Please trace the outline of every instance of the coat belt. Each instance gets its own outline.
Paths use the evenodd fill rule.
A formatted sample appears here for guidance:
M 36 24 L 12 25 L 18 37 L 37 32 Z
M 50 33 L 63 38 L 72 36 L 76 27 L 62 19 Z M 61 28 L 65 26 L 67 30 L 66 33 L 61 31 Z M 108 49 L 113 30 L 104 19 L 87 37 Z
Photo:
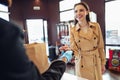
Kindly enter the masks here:
M 90 50 L 79 50 L 82 52 L 87 52 L 96 51 L 94 50 L 98 49 L 98 47 L 96 47 Z

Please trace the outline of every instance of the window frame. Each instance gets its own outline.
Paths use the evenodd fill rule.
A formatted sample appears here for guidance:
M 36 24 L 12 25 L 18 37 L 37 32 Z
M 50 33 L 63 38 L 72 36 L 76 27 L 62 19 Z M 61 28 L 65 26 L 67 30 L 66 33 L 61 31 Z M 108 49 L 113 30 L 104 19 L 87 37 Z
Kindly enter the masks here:
M 2 18 L 8 21 L 9 21 L 9 14 L 10 14 L 8 10 L 8 6 L 6 6 L 2 4 L 0 4 L 0 18 Z
M 69 0 L 61 0 L 61 1 L 59 1 L 59 15 L 60 15 L 60 22 L 68 22 L 68 21 L 74 20 L 74 15 L 71 15 L 71 16 L 66 16 L 69 17 L 69 19 L 64 19 L 62 18 L 63 16 L 61 17 L 61 15 L 60 14 L 62 13 L 65 13 L 69 11 L 72 12 L 74 9 L 73 8 L 75 3 L 75 4 L 81 1 L 81 0 L 77 0 L 76 1 L 74 0 L 74 2 Z M 73 3 L 70 4 L 73 5 L 73 7 L 70 8 L 69 7 L 65 9 L 62 10 L 60 8 L 61 8 L 60 5 L 61 5 L 61 1 L 62 1 L 63 4 L 65 2 L 66 3 L 66 1 L 69 1 L 69 4 L 70 2 L 73 2 Z M 65 4 L 63 6 L 67 4 Z M 73 14 L 74 12 L 72 13 Z M 64 7 L 63 8 L 64 8 Z M 66 17 L 65 18 L 66 18 Z M 61 18 L 62 18 L 62 19 Z
M 107 19 L 107 17 L 108 15 L 107 15 L 107 12 L 106 12 L 107 10 L 106 9 L 107 9 L 106 5 L 108 2 L 118 1 L 118 0 L 105 0 L 105 25 L 106 27 L 105 27 L 105 49 L 106 49 L 106 58 L 109 58 L 109 49 L 120 49 L 120 43 L 118 44 L 118 42 L 116 41 L 120 37 L 120 34 L 118 33 L 120 31 L 120 28 L 118 32 L 118 29 L 115 29 L 115 28 L 112 29 L 112 28 L 110 29 L 110 28 L 109 29 L 107 24 L 110 24 L 106 21 L 111 19 Z M 111 40 L 108 39 L 109 38 L 109 36 L 111 37 Z M 109 43 L 108 41 L 110 41 Z M 114 43 L 115 41 L 116 43 Z M 113 15 L 112 13 L 111 14 Z M 112 43 L 113 40 L 113 43 Z M 115 25 L 116 26 L 116 25 Z M 111 43 L 110 42 L 111 42 Z

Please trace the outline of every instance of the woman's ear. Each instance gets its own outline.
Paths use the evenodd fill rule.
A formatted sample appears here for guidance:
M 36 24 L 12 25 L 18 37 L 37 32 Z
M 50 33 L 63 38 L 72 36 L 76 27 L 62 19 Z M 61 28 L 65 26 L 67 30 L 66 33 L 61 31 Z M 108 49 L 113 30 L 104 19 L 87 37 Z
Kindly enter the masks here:
M 89 12 L 91 11 L 87 11 L 86 14 L 89 15 Z

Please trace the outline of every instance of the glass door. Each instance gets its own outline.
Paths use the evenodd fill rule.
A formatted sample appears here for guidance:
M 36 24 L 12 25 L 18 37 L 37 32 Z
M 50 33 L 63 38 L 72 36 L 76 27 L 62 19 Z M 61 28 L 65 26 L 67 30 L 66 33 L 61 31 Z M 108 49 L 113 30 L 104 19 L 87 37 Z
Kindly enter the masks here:
M 47 25 L 47 20 L 39 19 L 28 19 L 26 20 L 27 26 L 28 38 L 29 44 L 32 43 L 46 43 L 46 47 L 47 55 L 49 55 L 48 46 L 48 38 Z
M 28 39 L 29 43 L 43 43 L 44 41 L 43 27 L 43 20 L 41 19 L 27 19 L 26 22 L 27 20 L 27 25 L 28 35 Z

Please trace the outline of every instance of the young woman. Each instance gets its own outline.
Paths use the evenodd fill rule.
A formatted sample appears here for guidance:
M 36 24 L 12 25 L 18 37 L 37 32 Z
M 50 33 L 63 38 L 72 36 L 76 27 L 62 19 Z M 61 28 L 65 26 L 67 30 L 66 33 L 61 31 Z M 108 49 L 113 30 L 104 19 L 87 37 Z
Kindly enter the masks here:
M 80 2 L 82 3 L 75 4 L 74 8 L 75 20 L 75 26 L 71 28 L 70 35 L 70 44 L 71 48 L 74 52 L 75 57 L 75 61 L 76 75 L 81 77 L 86 78 L 89 80 L 102 80 L 102 75 L 105 71 L 105 66 L 106 62 L 104 48 L 104 44 L 102 35 L 99 23 L 91 22 L 90 23 L 89 14 L 89 6 L 84 2 Z

